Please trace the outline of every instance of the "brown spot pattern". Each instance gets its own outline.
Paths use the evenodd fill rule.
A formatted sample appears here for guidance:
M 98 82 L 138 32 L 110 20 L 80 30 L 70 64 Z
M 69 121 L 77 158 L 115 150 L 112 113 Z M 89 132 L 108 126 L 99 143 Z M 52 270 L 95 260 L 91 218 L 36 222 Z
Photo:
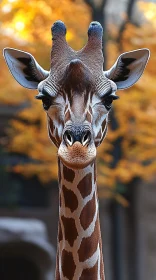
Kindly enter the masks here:
M 102 124 L 102 131 L 104 131 L 106 124 L 106 119 L 105 119 Z
M 68 252 L 64 249 L 62 252 L 62 268 L 63 276 L 69 278 L 67 279 L 72 280 L 75 272 L 76 266 L 74 262 L 72 253 L 70 252 Z
M 99 240 L 99 229 L 98 218 L 95 224 L 95 228 L 93 232 L 90 237 L 83 238 L 79 249 L 78 251 L 79 261 L 82 262 L 83 262 L 89 258 L 94 254 L 97 249 L 98 244 Z
M 107 126 L 104 132 L 100 141 L 101 144 L 107 132 Z
M 56 265 L 55 276 L 55 280 L 60 280 L 59 266 L 59 254 L 57 251 Z
M 100 132 L 99 130 L 98 134 L 96 138 L 99 139 L 102 137 L 102 133 L 100 128 Z
M 102 245 L 101 232 L 100 228 L 100 224 L 99 215 L 98 215 L 99 229 L 99 239 L 100 253 L 100 274 L 101 280 L 104 280 L 104 267 L 103 258 Z
M 88 111 L 86 115 L 86 120 L 91 123 L 92 119 L 92 117 L 90 113 Z
M 98 262 L 91 268 L 87 268 L 83 270 L 80 278 L 78 279 L 81 280 L 93 280 L 97 279 L 98 271 Z
M 70 121 L 71 116 L 70 111 L 68 110 L 65 115 L 65 124 L 69 119 Z
M 62 232 L 61 223 L 59 222 L 58 234 L 58 238 L 59 242 L 63 240 L 63 236 Z
M 96 181 L 96 164 L 94 164 L 94 184 Z
M 73 182 L 73 181 L 75 177 L 75 172 L 74 171 L 70 169 L 65 166 L 63 166 L 63 171 L 64 179 L 68 181 L 69 182 Z
M 68 107 L 68 105 L 66 104 L 64 112 L 66 112 L 66 111 Z
M 60 163 L 60 159 L 58 157 L 58 177 L 59 185 L 61 182 L 61 172 Z
M 77 229 L 75 224 L 75 220 L 72 218 L 67 218 L 64 216 L 61 217 L 63 224 L 64 228 L 65 240 L 67 240 L 71 247 L 72 245 L 73 247 L 74 242 L 76 239 L 78 235 Z
M 58 144 L 56 140 L 53 136 L 51 131 L 48 127 L 49 135 L 49 136 L 51 140 L 54 144 L 57 148 L 58 146 Z
M 90 173 L 86 175 L 79 183 L 77 187 L 78 188 L 80 192 L 82 197 L 84 198 L 86 197 L 91 193 L 92 189 L 92 173 Z
M 52 121 L 49 116 L 49 123 L 51 132 L 52 134 L 54 130 L 54 126 Z
M 92 116 L 93 113 L 92 108 L 93 107 L 89 106 L 89 111 Z
M 93 220 L 95 213 L 96 207 L 95 198 L 95 194 L 94 192 L 93 198 L 86 204 L 81 213 L 80 218 L 81 225 L 85 231 L 87 229 Z
M 104 280 L 104 269 L 103 256 L 102 249 L 102 245 L 101 236 L 100 238 L 100 254 L 101 258 L 100 267 L 100 274 L 101 280 Z
M 61 194 L 60 192 L 59 199 L 59 204 L 61 208 L 62 205 L 62 201 Z
M 66 207 L 70 209 L 72 211 L 70 212 L 74 212 L 77 209 L 78 205 L 78 200 L 76 196 L 73 191 L 69 190 L 63 185 L 62 189 L 63 191 L 65 206 Z
M 60 139 L 60 138 L 58 134 L 58 128 L 56 128 L 55 131 L 55 138 L 58 144 L 59 143 L 61 142 Z

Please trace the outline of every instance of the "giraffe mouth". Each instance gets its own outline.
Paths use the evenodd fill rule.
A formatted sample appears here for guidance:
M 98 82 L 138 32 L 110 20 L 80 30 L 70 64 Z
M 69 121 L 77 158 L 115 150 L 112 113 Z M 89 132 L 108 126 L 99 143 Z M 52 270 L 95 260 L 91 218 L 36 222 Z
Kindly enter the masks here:
M 94 144 L 95 143 L 91 143 L 87 146 L 83 146 L 80 142 L 76 141 L 72 146 L 67 146 L 63 141 L 59 147 L 58 151 L 58 155 L 62 162 L 68 167 L 74 169 L 82 169 L 89 165 L 91 162 L 95 160 L 96 156 L 96 148 Z

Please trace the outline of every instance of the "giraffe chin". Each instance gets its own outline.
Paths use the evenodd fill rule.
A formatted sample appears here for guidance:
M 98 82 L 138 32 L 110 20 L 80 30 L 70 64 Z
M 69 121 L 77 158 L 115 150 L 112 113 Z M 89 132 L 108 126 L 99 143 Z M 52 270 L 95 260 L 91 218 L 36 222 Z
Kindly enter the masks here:
M 79 170 L 77 169 L 82 169 L 86 167 L 94 161 L 96 157 L 96 148 L 94 144 L 95 143 L 93 143 L 88 146 L 83 146 L 80 142 L 76 142 L 71 146 L 67 146 L 63 143 L 62 142 L 58 150 L 58 156 L 61 160 L 63 164 L 67 166 L 69 168 Z

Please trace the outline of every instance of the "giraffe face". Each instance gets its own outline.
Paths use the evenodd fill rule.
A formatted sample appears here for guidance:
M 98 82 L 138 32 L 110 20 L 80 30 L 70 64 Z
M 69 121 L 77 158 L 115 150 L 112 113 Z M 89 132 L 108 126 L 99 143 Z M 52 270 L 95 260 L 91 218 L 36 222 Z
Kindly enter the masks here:
M 90 164 L 96 157 L 96 149 L 105 137 L 107 129 L 108 114 L 111 108 L 112 101 L 118 98 L 116 94 L 116 89 L 124 89 L 133 85 L 141 76 L 149 58 L 149 49 L 142 49 L 124 53 L 120 55 L 111 69 L 105 72 L 103 70 L 103 64 L 104 60 L 102 50 L 102 39 L 103 31 L 101 25 L 97 22 L 92 22 L 89 27 L 88 32 L 88 43 L 79 51 L 75 51 L 66 43 L 66 28 L 63 22 L 57 20 L 52 27 L 52 36 L 53 42 L 51 54 L 51 62 L 50 71 L 45 71 L 37 62 L 33 56 L 29 53 L 9 48 L 4 49 L 4 55 L 7 64 L 14 78 L 23 86 L 30 89 L 38 89 L 38 95 L 35 97 L 42 100 L 44 109 L 47 114 L 49 136 L 52 141 L 58 148 L 58 155 L 66 166 L 75 169 L 83 168 Z
M 38 89 L 39 93 L 37 97 L 42 99 L 43 107 L 47 114 L 49 135 L 51 140 L 58 148 L 58 154 L 61 159 L 67 166 L 75 169 L 84 168 L 96 158 L 96 147 L 100 145 L 106 134 L 107 128 L 108 113 L 110 111 L 113 100 L 118 98 L 115 93 L 117 88 L 114 82 L 103 76 L 100 81 L 95 81 L 93 74 L 80 59 L 73 59 L 67 66 L 58 84 L 51 87 L 51 77 L 39 84 Z M 100 90 L 102 84 L 105 85 L 103 89 L 104 93 Z M 56 92 L 52 94 L 54 87 Z

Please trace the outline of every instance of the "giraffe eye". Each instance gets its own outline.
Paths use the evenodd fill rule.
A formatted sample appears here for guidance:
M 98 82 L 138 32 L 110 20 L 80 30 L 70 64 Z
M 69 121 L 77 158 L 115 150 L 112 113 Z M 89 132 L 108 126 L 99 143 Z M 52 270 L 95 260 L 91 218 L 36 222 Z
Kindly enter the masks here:
M 46 110 L 48 110 L 52 103 L 50 98 L 46 97 L 44 97 L 42 98 L 43 108 Z
M 103 102 L 103 103 L 107 110 L 110 110 L 111 108 L 111 106 L 113 101 L 113 97 L 111 96 L 107 97 L 106 97 Z

